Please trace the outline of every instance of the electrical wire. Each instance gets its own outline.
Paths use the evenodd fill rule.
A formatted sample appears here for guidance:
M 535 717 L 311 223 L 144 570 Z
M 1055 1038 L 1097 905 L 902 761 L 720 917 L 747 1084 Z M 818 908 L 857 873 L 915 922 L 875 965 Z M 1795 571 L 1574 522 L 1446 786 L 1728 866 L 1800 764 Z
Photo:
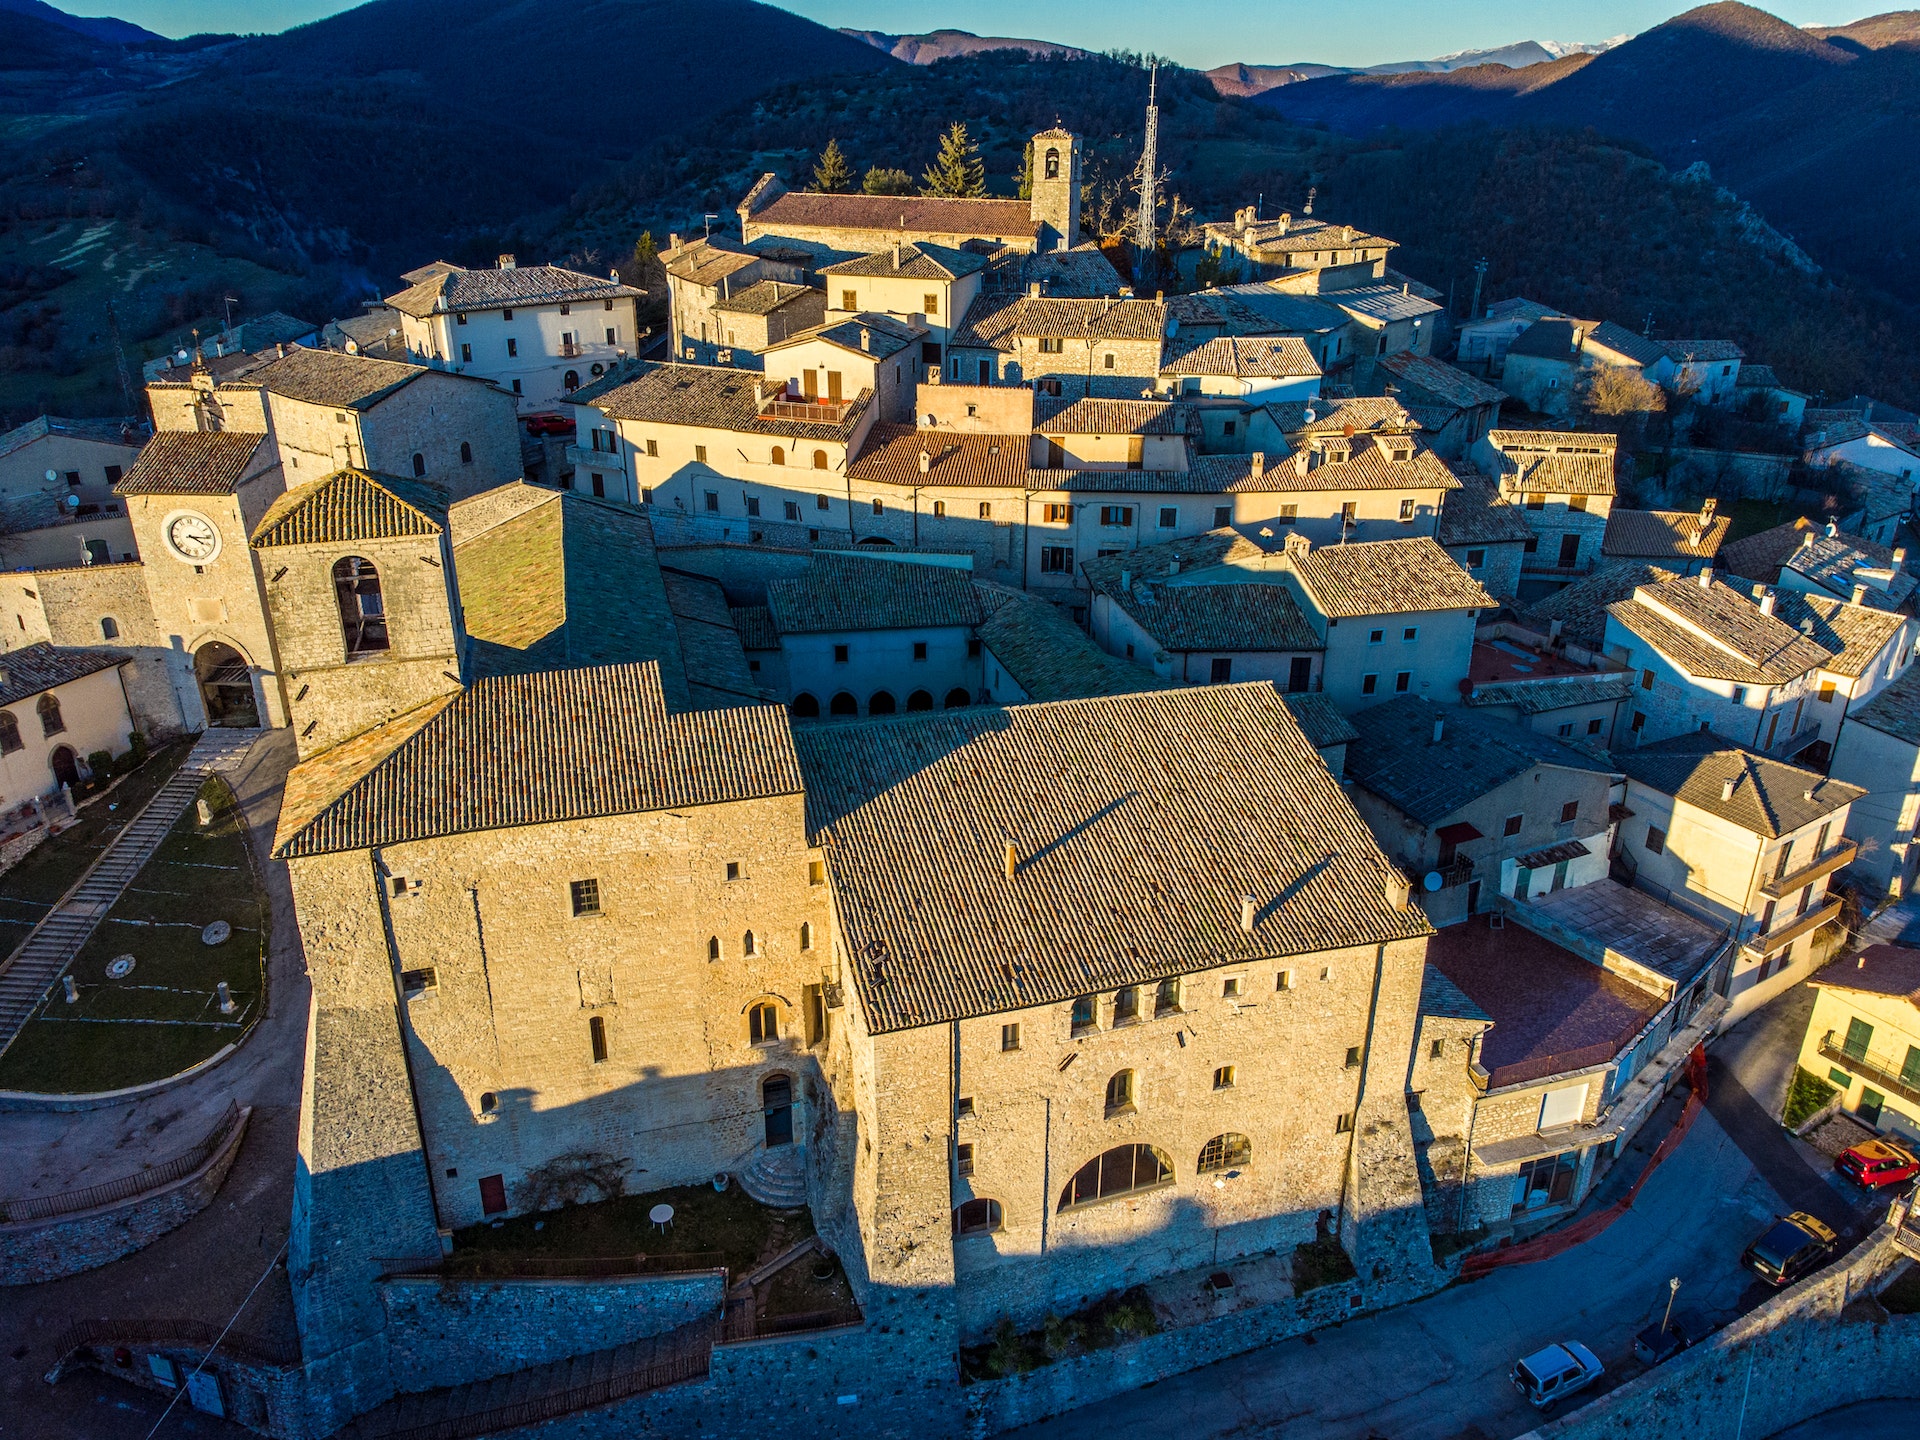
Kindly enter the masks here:
M 256 1292 L 280 1262 L 288 1247 L 288 1241 L 284 1240 L 266 1269 L 251 1288 L 200 1362 L 181 1384 L 145 1439 L 152 1440 L 186 1390 L 192 1378 L 203 1370 L 225 1336 L 237 1322 Z

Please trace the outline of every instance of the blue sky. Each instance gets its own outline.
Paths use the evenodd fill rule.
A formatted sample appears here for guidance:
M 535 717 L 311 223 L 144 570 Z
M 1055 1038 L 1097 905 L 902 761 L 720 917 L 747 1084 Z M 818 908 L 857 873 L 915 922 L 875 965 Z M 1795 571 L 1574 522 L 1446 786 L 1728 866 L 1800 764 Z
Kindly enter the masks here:
M 784 7 L 825 24 L 909 33 L 941 28 L 1055 40 L 1095 49 L 1123 48 L 1151 51 L 1201 69 L 1232 61 L 1267 63 L 1306 61 L 1356 65 L 1417 58 L 1529 39 L 1591 41 L 1647 29 L 1687 6 L 1672 0 L 1357 0 L 1148 0 L 1061 0 L 1041 8 L 1026 0 L 785 0 Z M 336 0 L 64 0 L 77 13 L 112 13 L 169 36 L 205 31 L 275 31 L 350 7 Z M 1797 25 L 1845 23 L 1876 10 L 1843 8 L 1813 0 L 1760 0 L 1764 7 Z

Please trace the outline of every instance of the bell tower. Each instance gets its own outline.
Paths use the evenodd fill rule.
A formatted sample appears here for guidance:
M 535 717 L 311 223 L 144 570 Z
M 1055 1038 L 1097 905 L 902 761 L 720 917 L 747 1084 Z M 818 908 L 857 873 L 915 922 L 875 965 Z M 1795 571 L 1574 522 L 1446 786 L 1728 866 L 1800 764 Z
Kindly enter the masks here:
M 1030 213 L 1037 226 L 1036 249 L 1043 252 L 1074 248 L 1080 241 L 1081 147 L 1077 136 L 1063 129 L 1057 128 L 1033 136 L 1030 184 Z

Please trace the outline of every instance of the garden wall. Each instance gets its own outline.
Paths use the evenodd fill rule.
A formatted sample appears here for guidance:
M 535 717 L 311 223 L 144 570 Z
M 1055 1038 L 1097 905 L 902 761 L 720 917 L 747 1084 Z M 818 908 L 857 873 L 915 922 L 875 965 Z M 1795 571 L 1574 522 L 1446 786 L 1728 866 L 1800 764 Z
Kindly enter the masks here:
M 702 1316 L 718 1316 L 723 1303 L 727 1272 L 718 1269 L 678 1274 L 586 1279 L 459 1279 L 413 1276 L 382 1281 L 379 1288 L 386 1319 L 384 1338 L 396 1377 L 408 1392 L 463 1384 L 661 1334 Z

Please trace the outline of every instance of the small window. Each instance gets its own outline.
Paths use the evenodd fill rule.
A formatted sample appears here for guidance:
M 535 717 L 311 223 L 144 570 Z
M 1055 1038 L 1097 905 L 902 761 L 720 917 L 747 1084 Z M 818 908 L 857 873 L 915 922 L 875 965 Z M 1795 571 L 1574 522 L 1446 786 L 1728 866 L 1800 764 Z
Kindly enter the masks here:
M 1021 1049 L 1021 1028 L 1019 1023 L 1008 1023 L 1001 1026 L 1001 1048 L 1002 1052 L 1015 1051 Z
M 1094 996 L 1082 996 L 1072 1002 L 1070 1027 L 1073 1034 L 1080 1034 L 1095 1029 L 1097 1025 L 1097 1002 Z
M 741 867 L 739 862 L 725 862 L 725 879 L 730 882 L 739 880 L 741 876 Z
M 981 501 L 978 507 L 978 518 L 984 520 L 990 520 L 992 517 L 992 507 L 991 502 Z
M 1158 513 L 1158 528 L 1171 530 L 1178 527 L 1178 512 L 1177 507 L 1160 507 Z
M 1646 717 L 1644 713 L 1636 711 L 1633 715 L 1630 724 L 1630 730 L 1637 735 L 1643 730 L 1646 723 Z
M 1210 661 L 1209 682 L 1215 684 L 1230 683 L 1232 676 L 1232 657 L 1215 657 Z
M 823 471 L 829 469 L 829 462 L 827 452 L 822 449 L 816 449 L 812 455 L 812 468 Z
M 996 1199 L 976 1198 L 967 1201 L 953 1211 L 953 1233 L 956 1237 L 990 1233 L 1000 1230 L 1002 1222 L 1002 1207 Z
M 933 502 L 933 515 L 937 518 L 944 518 L 946 514 L 946 502 L 942 500 L 937 500 Z
M 756 1044 L 773 1042 L 779 1039 L 777 1007 L 769 1001 L 753 1005 L 749 1010 L 749 1029 L 750 1043 Z
M 969 658 L 980 658 L 983 651 L 983 641 L 978 637 L 972 637 L 967 640 L 967 653 Z
M 1522 830 L 1524 823 L 1524 814 L 1514 814 L 1505 818 L 1503 834 L 1508 837 L 1518 835 Z
M 1486 551 L 1481 547 L 1467 550 L 1467 569 L 1474 570 L 1484 568 L 1486 560 Z
M 514 312 L 510 307 L 502 310 L 501 317 L 504 322 L 511 322 L 514 318 Z
M 503 1175 L 496 1175 L 481 1178 L 478 1183 L 484 1214 L 491 1215 L 505 1212 L 508 1208 Z
M 821 494 L 816 496 L 816 510 L 821 511 L 825 511 L 830 509 L 830 501 L 828 496 Z
M 1374 673 L 1369 673 L 1362 676 L 1362 695 L 1373 695 L 1377 692 L 1378 675 Z
M 1345 1067 L 1351 1069 L 1359 1067 L 1361 1059 L 1361 1048 L 1353 1045 L 1346 1050 Z
M 1559 738 L 1571 738 L 1573 731 L 1573 722 L 1564 722 L 1557 727 L 1556 734 Z
M 480 1097 L 480 1109 L 483 1114 L 497 1113 L 498 1105 L 498 1098 L 495 1092 L 484 1092 Z
M 799 947 L 802 952 L 807 952 L 813 950 L 813 936 L 810 922 L 802 922 L 799 933 Z
M 1206 1144 L 1200 1153 L 1196 1169 L 1198 1173 L 1214 1173 L 1250 1163 L 1251 1155 L 1251 1141 L 1246 1135 L 1229 1132 L 1215 1137 Z
M 743 934 L 743 955 L 750 957 L 758 956 L 760 953 L 754 931 L 748 930 Z
M 1604 727 L 1604 720 L 1598 716 L 1587 721 L 1586 734 L 1596 736 L 1602 734 Z
M 608 1049 L 605 1020 L 600 1016 L 589 1017 L 589 1029 L 592 1060 L 595 1064 L 604 1063 L 608 1058 Z
M 956 1145 L 956 1171 L 961 1176 L 971 1176 L 974 1172 L 974 1163 L 975 1145 L 971 1142 Z
M 1577 819 L 1579 807 L 1577 801 L 1569 801 L 1563 804 L 1560 815 L 1560 823 L 1571 823 Z
M 1655 673 L 1650 669 L 1646 669 L 1641 672 L 1640 687 L 1643 691 L 1653 691 L 1656 681 Z
M 1298 520 L 1298 504 L 1289 504 L 1279 505 L 1275 523 L 1282 525 L 1296 525 Z
M 1223 998 L 1239 997 L 1242 993 L 1242 977 L 1235 976 L 1223 978 L 1222 987 L 1222 994 Z
M 506 342 L 507 354 L 509 358 L 516 358 L 518 354 L 517 345 L 517 339 L 509 337 Z
M 885 514 L 883 500 L 876 496 L 872 501 L 872 512 L 876 517 Z
M 956 1113 L 959 1117 L 968 1118 L 974 1117 L 976 1113 L 974 1099 L 970 1096 L 961 1096 L 956 1103 Z
M 1400 501 L 1398 519 L 1403 522 L 1412 522 L 1415 517 L 1415 500 L 1407 498 Z
M 825 880 L 824 862 L 819 860 L 808 861 L 807 872 L 807 881 L 810 886 L 816 886 L 823 885 Z
M 432 966 L 428 966 L 415 969 L 403 970 L 401 977 L 403 995 L 410 997 L 437 989 L 437 968 Z
M 1587 508 L 1587 497 L 1583 495 L 1571 495 L 1566 502 L 1570 512 L 1585 512 Z
M 744 498 L 746 513 L 749 517 L 757 517 L 761 514 L 759 497 L 747 496 Z
M 839 663 L 848 663 L 850 658 L 850 646 L 846 644 L 835 644 L 833 648 L 834 652 L 834 662 Z
M 1293 987 L 1293 972 L 1289 970 L 1280 970 L 1276 977 L 1276 992 L 1289 992 Z
M 601 914 L 601 899 L 597 879 L 590 878 L 571 882 L 570 891 L 572 914 L 577 917 Z
M 63 733 L 66 729 L 60 703 L 51 691 L 42 694 L 36 708 L 43 731 L 43 736 L 49 737 Z
M 1737 705 L 1745 705 L 1748 694 L 1748 688 L 1744 686 L 1734 686 L 1731 698 L 1733 703 Z
M 645 448 L 645 454 L 649 457 L 657 458 L 659 453 L 657 438 L 649 438 L 644 442 Z
M 1400 694 L 1409 693 L 1411 686 L 1411 672 L 1403 671 L 1396 673 L 1394 690 Z
M 1351 1133 L 1354 1126 L 1354 1118 L 1351 1112 L 1343 1113 L 1336 1117 L 1335 1130 L 1337 1134 Z
M 1043 507 L 1043 519 L 1048 523 L 1071 523 L 1073 505 L 1064 503 L 1049 503 Z
M 1384 629 L 1380 628 L 1369 630 L 1368 641 L 1369 644 L 1380 644 L 1384 642 Z
M 802 517 L 799 504 L 794 501 L 784 501 L 783 506 L 784 519 L 790 523 L 798 523 Z
M 1232 505 L 1214 507 L 1213 529 L 1226 528 L 1232 524 L 1233 516 Z
M 1217 1090 L 1232 1089 L 1235 1084 L 1235 1066 L 1228 1065 L 1216 1068 L 1214 1073 L 1213 1088 Z
M 1104 369 L 1111 371 L 1116 368 L 1116 357 L 1113 353 L 1109 352 L 1104 355 Z M 1232 427 L 1230 422 L 1227 427 L 1230 432 Z
M 111 617 L 102 617 L 100 624 L 103 639 L 111 641 L 119 637 L 120 631 L 116 620 Z
M 559 311 L 560 315 L 565 316 L 570 315 L 570 304 L 566 303 L 562 303 L 559 307 Z
M 1113 1021 L 1116 1025 L 1133 1021 L 1139 1019 L 1139 987 L 1128 986 L 1121 989 L 1115 993 L 1113 1013 Z
M 1525 498 L 1525 508 L 1532 510 L 1540 510 L 1544 509 L 1547 497 L 1543 494 L 1528 494 Z
M 461 346 L 461 359 L 462 363 L 471 363 L 472 359 L 472 347 L 470 343 L 463 343 Z M 465 317 L 461 317 L 463 321 Z
M 937 293 L 928 293 L 923 295 L 923 305 L 922 310 L 923 314 L 929 317 L 936 317 L 939 313 L 939 298 Z
M 720 508 L 719 501 L 719 495 L 717 491 L 709 490 L 704 492 L 704 505 L 707 512 L 718 512 Z
M 1130 1069 L 1124 1069 L 1112 1075 L 1106 1085 L 1105 1098 L 1105 1109 L 1108 1116 L 1133 1110 L 1135 1106 L 1135 1091 L 1134 1072 Z
M 1438 1060 L 1443 1058 L 1445 1043 L 1443 1039 L 1436 1039 L 1430 1042 L 1429 1055 L 1430 1060 Z
M 913 653 L 912 658 L 916 661 L 926 661 L 928 657 L 928 642 L 913 642 Z
M 707 953 L 709 961 L 717 961 L 721 958 L 722 952 L 721 942 L 717 936 L 710 936 L 707 946 Z
M 1659 827 L 1649 825 L 1646 835 L 1645 847 L 1650 853 L 1659 854 L 1664 852 L 1666 836 L 1665 830 Z
M 1418 627 L 1405 627 L 1403 630 L 1403 643 L 1409 643 L 1417 641 L 1418 633 Z
M 1177 976 L 1161 980 L 1156 988 L 1155 1003 L 1155 1016 L 1179 1013 L 1182 1007 L 1182 982 Z

